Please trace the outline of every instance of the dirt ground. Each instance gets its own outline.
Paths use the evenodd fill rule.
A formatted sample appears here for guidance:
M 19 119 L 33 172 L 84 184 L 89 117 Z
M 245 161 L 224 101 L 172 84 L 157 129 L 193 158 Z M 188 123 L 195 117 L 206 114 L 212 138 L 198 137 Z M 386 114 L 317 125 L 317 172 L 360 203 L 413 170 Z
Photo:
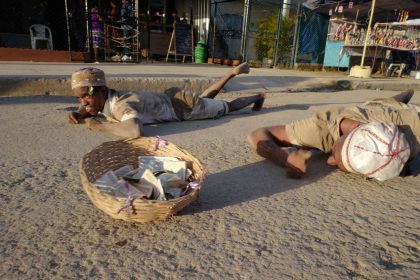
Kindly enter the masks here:
M 83 126 L 73 126 L 66 123 L 66 114 L 77 107 L 74 98 L 58 96 L 18 96 L 0 97 L 0 201 L 2 209 L 0 213 L 0 279 L 417 279 L 420 274 L 420 178 L 413 176 L 393 179 L 385 182 L 366 180 L 354 174 L 345 174 L 326 165 L 326 156 L 316 152 L 310 164 L 308 176 L 301 180 L 288 179 L 282 169 L 256 155 L 245 142 L 246 134 L 259 127 L 281 124 L 309 116 L 317 110 L 334 106 L 355 104 L 377 97 L 395 95 L 393 91 L 358 90 L 326 93 L 316 92 L 295 92 L 269 93 L 264 110 L 255 114 L 249 109 L 215 120 L 169 123 L 147 126 L 145 131 L 148 136 L 160 136 L 191 152 L 202 162 L 207 175 L 199 199 L 176 216 L 166 221 L 143 224 L 132 224 L 112 219 L 95 207 L 83 191 L 78 169 L 81 157 L 102 142 L 117 139 L 110 136 L 91 132 Z M 229 100 L 242 94 L 238 92 L 231 94 L 221 94 L 220 98 Z M 412 99 L 420 104 L 420 92 Z M 420 164 L 417 158 L 413 165 L 419 168 Z

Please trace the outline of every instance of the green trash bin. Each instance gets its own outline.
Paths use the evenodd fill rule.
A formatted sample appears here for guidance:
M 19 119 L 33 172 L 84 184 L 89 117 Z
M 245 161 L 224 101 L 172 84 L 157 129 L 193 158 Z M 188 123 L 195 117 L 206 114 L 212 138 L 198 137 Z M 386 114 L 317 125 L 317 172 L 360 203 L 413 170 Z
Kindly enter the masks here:
M 204 41 L 198 41 L 197 43 L 196 41 L 196 46 L 194 50 L 194 53 L 195 63 L 206 63 L 207 61 L 207 49 L 206 42 Z

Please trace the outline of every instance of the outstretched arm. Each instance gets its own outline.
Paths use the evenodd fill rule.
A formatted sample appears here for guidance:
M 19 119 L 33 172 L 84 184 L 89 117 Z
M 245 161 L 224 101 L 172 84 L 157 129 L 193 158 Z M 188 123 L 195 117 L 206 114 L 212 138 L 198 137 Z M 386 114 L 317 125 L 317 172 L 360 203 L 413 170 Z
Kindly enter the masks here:
M 270 160 L 283 167 L 287 166 L 286 165 L 288 154 L 282 147 L 291 147 L 290 141 L 287 137 L 284 126 L 276 126 L 270 127 L 260 128 L 254 131 L 247 136 L 247 140 L 251 147 L 261 156 Z
M 309 151 L 299 149 L 290 151 L 285 148 L 294 146 L 290 142 L 285 129 L 285 126 L 281 125 L 282 126 L 276 126 L 257 129 L 247 136 L 247 140 L 251 147 L 261 156 L 270 160 L 286 169 L 288 176 L 295 178 L 300 178 L 306 173 L 307 165 L 307 161 L 311 156 L 311 152 Z
M 134 138 L 142 136 L 142 129 L 143 127 L 139 119 L 133 118 L 120 122 L 116 123 L 108 122 L 102 122 L 94 118 L 92 118 L 85 121 L 90 130 L 108 133 L 125 138 Z

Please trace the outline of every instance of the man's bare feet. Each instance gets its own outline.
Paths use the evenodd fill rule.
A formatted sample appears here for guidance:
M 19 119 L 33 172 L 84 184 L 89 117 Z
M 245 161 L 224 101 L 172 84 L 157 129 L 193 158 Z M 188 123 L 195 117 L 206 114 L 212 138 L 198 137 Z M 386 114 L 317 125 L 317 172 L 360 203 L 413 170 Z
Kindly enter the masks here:
M 232 69 L 232 73 L 235 75 L 244 74 L 248 74 L 250 71 L 249 65 L 245 62 L 237 66 Z
M 260 99 L 255 102 L 252 108 L 253 111 L 259 111 L 261 110 L 264 103 L 266 97 L 266 93 L 259 93 L 259 95 Z
M 287 159 L 286 166 L 286 171 L 288 176 L 292 178 L 301 178 L 306 174 L 307 168 L 307 161 L 311 158 L 312 154 L 312 152 L 307 150 L 302 150 L 300 149 L 289 154 Z
M 401 102 L 407 104 L 408 104 L 414 93 L 415 92 L 411 89 L 408 89 L 404 91 L 393 97 L 396 101 Z

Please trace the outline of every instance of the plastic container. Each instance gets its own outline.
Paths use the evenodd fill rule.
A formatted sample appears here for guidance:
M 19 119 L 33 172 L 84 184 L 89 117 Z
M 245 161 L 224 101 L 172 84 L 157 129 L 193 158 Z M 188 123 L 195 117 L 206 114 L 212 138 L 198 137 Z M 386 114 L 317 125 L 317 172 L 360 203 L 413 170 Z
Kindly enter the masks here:
M 195 63 L 206 63 L 207 61 L 207 49 L 206 42 L 204 41 L 200 41 L 196 42 L 196 45 L 194 53 Z

